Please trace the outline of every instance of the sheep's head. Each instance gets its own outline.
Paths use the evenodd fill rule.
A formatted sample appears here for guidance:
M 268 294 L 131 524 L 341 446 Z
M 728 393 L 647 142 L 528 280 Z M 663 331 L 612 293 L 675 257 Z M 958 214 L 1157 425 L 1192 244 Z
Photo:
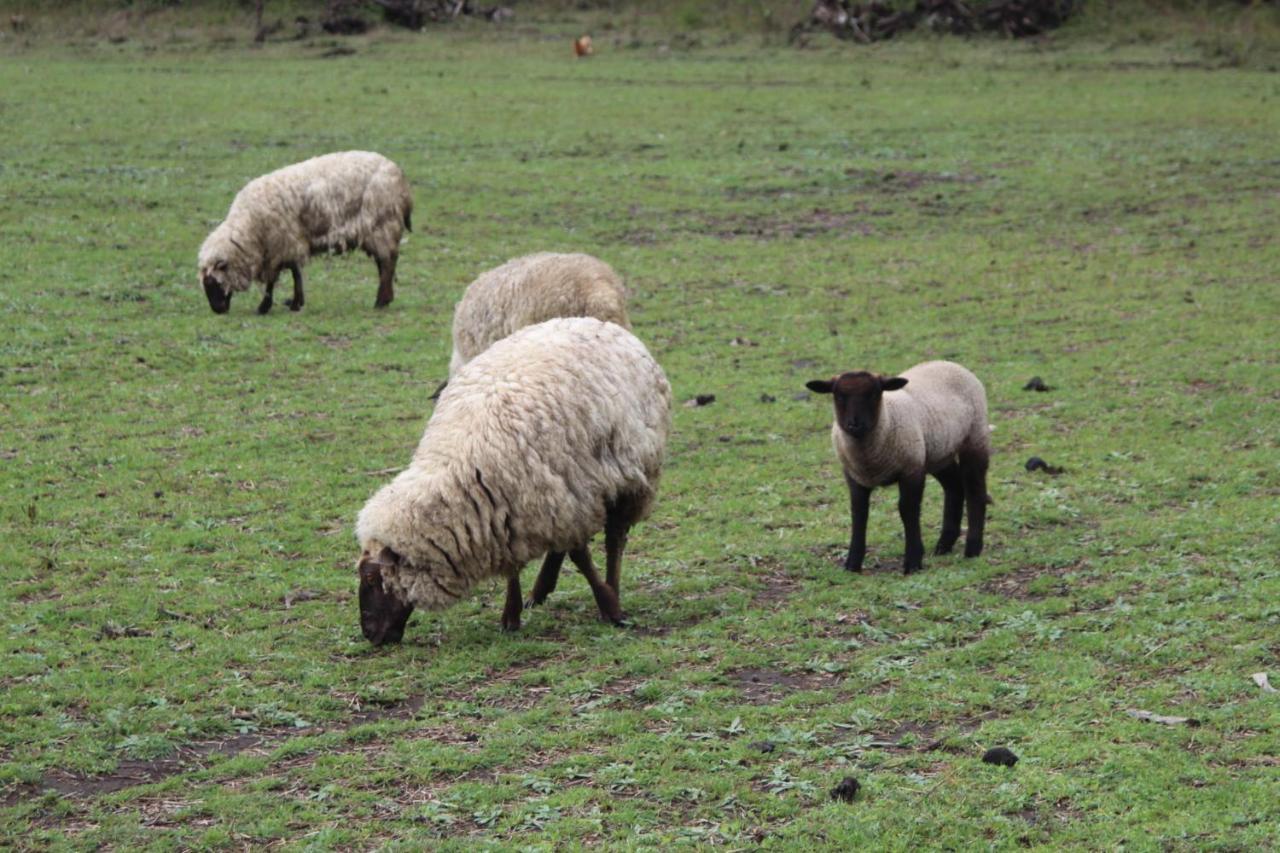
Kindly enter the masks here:
M 888 377 L 861 371 L 844 373 L 831 380 L 814 380 L 807 383 L 806 387 L 814 392 L 833 395 L 836 421 L 842 430 L 856 440 L 864 439 L 873 431 L 879 419 L 883 392 L 901 389 L 908 383 L 903 377 Z
M 235 292 L 248 290 L 254 275 L 249 254 L 241 243 L 227 234 L 225 230 L 220 229 L 212 234 L 201 249 L 199 260 L 199 277 L 212 310 L 219 315 L 229 310 L 231 298 Z
M 402 557 L 389 547 L 383 547 L 376 556 L 364 551 L 358 565 L 360 616 L 363 635 L 375 646 L 390 642 L 397 643 L 402 639 L 406 624 L 414 609 L 414 605 L 401 599 L 385 587 L 383 571 L 393 570 L 401 564 Z
M 204 289 L 211 308 L 215 313 L 222 314 L 228 312 L 233 291 L 230 285 L 230 272 L 228 262 L 224 260 L 217 260 L 213 264 L 201 268 L 200 273 L 201 283 Z

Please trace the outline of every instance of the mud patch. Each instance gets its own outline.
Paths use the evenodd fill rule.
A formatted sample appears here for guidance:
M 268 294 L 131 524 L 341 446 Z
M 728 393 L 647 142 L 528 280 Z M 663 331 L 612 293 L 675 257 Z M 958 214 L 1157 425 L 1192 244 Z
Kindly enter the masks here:
M 745 668 L 727 673 L 734 686 L 741 692 L 746 703 L 760 705 L 773 703 L 793 693 L 798 692 L 825 689 L 836 685 L 837 681 L 834 676 L 826 674 L 804 673 L 786 673 L 776 670 L 761 668 Z
M 1056 566 L 1032 564 L 1020 567 L 1011 572 L 989 579 L 979 587 L 982 592 L 1006 598 L 1013 598 L 1025 601 L 1034 601 L 1041 600 L 1051 595 L 1060 596 L 1069 595 L 1071 589 L 1086 585 L 1067 581 L 1064 576 L 1077 572 L 1084 566 L 1081 562 L 1062 566 Z M 1031 586 L 1043 578 L 1055 579 L 1046 592 L 1031 591 Z
M 874 234 L 874 229 L 856 213 L 831 211 L 823 208 L 815 208 L 808 212 L 791 214 L 750 214 L 709 218 L 702 226 L 691 229 L 698 233 L 713 236 L 723 240 L 747 239 L 800 239 L 827 235 L 870 236 Z
M 757 576 L 762 585 L 752 598 L 753 607 L 767 607 L 780 604 L 791 598 L 800 586 L 799 580 L 792 576 L 781 563 L 775 560 L 750 557 L 749 561 L 753 569 L 763 569 L 764 573 Z
M 402 700 L 359 709 L 346 721 L 333 725 L 302 728 L 286 726 L 189 744 L 178 748 L 173 755 L 161 759 L 145 760 L 124 759 L 112 772 L 96 775 L 77 774 L 58 769 L 49 770 L 39 783 L 23 785 L 7 793 L 0 801 L 0 805 L 8 807 L 21 800 L 49 791 L 74 799 L 94 798 L 128 788 L 158 782 L 175 775 L 203 767 L 209 759 L 232 758 L 245 753 L 264 754 L 291 739 L 345 731 L 356 726 L 386 720 L 410 719 L 422 708 L 426 697 L 419 695 Z

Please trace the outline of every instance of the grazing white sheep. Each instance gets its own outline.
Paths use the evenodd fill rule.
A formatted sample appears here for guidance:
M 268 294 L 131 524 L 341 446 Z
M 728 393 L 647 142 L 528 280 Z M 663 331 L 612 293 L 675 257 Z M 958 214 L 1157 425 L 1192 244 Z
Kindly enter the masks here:
M 310 256 L 325 251 L 340 253 L 360 248 L 375 259 L 379 273 L 379 286 L 375 307 L 384 307 L 394 299 L 393 285 L 401 236 L 411 225 L 412 202 L 408 183 L 401 169 L 389 159 L 372 152 L 350 151 L 319 156 L 278 170 L 250 181 L 236 196 L 224 221 L 203 241 L 198 261 L 200 279 L 213 312 L 226 313 L 233 293 L 247 290 L 255 279 L 264 283 L 265 295 L 257 310 L 264 314 L 272 308 L 273 290 L 280 273 L 287 268 L 292 274 L 294 286 L 293 298 L 285 303 L 295 312 L 304 306 L 302 267 Z
M 896 378 L 865 372 L 844 373 L 831 380 L 815 380 L 806 384 L 811 391 L 834 395 L 835 417 L 831 435 L 851 496 L 852 536 L 844 568 L 860 572 L 865 554 L 865 536 L 871 489 L 897 482 L 899 489 L 899 509 L 905 533 L 904 573 L 921 570 L 924 550 L 920 529 L 920 509 L 926 474 L 933 474 L 945 491 L 943 527 L 934 554 L 948 554 L 957 540 L 966 503 L 969 517 L 964 556 L 978 556 L 982 550 L 987 497 L 986 476 L 991 449 L 985 390 L 981 382 L 966 368 L 948 361 L 931 361 L 913 367 Z
M 626 293 L 620 278 L 609 265 L 588 254 L 538 253 L 513 259 L 484 273 L 469 285 L 455 310 L 452 333 L 454 346 L 450 366 L 451 378 L 460 367 L 499 340 L 526 326 L 559 317 L 594 317 L 630 329 L 626 307 Z
M 493 345 L 458 371 L 439 400 L 409 467 L 372 497 L 359 514 L 355 532 L 362 550 L 358 563 L 362 631 L 374 645 L 399 641 L 414 606 L 437 610 L 456 603 L 481 579 L 497 576 L 507 577 L 507 595 L 501 623 L 505 630 L 518 629 L 522 607 L 519 572 L 529 560 L 547 554 L 528 603 L 540 604 L 555 586 L 566 553 L 589 582 L 602 616 L 618 624 L 624 619 L 618 597 L 622 555 L 630 526 L 647 516 L 654 499 L 670 424 L 671 390 L 664 373 L 639 340 L 618 325 L 591 318 L 554 319 L 521 330 Z M 593 567 L 587 543 L 604 529 L 608 572 L 602 581 Z

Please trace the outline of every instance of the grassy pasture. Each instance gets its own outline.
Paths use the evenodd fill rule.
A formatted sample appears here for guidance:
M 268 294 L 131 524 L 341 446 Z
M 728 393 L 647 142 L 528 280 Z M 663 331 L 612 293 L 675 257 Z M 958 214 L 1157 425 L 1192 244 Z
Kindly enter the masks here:
M 921 40 L 866 49 L 765 50 L 734 37 L 690 50 L 604 38 L 593 61 L 573 63 L 559 29 L 358 38 L 355 55 L 324 57 L 333 44 L 42 46 L 0 54 L 0 602 L 0 835 L 21 847 L 309 845 L 323 847 L 615 846 L 1269 848 L 1280 816 L 1280 703 L 1249 680 L 1263 670 L 1280 686 L 1279 362 L 1280 78 L 1258 70 L 1205 70 L 1152 43 L 1114 49 L 1083 38 L 1035 46 Z M 634 328 L 666 368 L 679 400 L 715 393 L 712 406 L 679 409 L 657 513 L 634 532 L 622 586 L 634 629 L 601 626 L 586 585 L 572 573 L 517 636 L 498 632 L 498 583 L 445 614 L 415 614 L 402 647 L 372 650 L 358 634 L 351 525 L 362 502 L 409 458 L 448 362 L 451 307 L 474 274 L 520 253 L 551 248 L 591 251 L 613 263 L 632 287 Z M 987 550 L 981 559 L 927 558 L 924 573 L 904 579 L 893 491 L 873 499 L 868 572 L 842 573 L 848 502 L 828 443 L 829 401 L 804 395 L 803 381 L 861 366 L 892 372 L 934 356 L 962 361 L 986 381 L 995 428 Z M 319 152 L 373 148 L 400 162 L 416 188 L 415 229 L 403 250 L 396 303 L 374 312 L 375 268 L 363 256 L 313 261 L 305 311 L 254 315 L 257 294 L 237 297 L 228 316 L 210 314 L 194 276 L 195 250 L 247 178 Z M 1197 718 L 1199 727 L 1138 722 L 1127 708 Z M 826 792 L 847 774 L 864 786 L 854 804 L 831 802 Z M 926 544 L 940 522 L 941 490 L 926 488 Z M 978 760 L 997 744 L 1022 757 L 1011 771 Z M 1032 454 L 1066 469 L 1056 478 L 1022 468 Z M 1052 391 L 1020 390 L 1036 374 Z

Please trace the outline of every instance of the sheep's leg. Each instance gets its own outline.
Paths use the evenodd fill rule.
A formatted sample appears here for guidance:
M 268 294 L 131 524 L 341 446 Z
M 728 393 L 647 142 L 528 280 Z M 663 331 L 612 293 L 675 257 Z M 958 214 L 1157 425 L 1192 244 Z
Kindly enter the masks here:
M 530 607 L 541 605 L 556 588 L 558 579 L 566 553 L 552 551 L 547 554 L 538 576 L 531 594 L 525 605 Z
M 518 573 L 514 573 L 508 578 L 506 598 L 501 619 L 501 626 L 503 631 L 508 632 L 518 631 L 521 625 L 522 600 L 521 589 Z
M 956 464 L 952 464 L 934 474 L 944 490 L 944 500 L 943 521 L 941 533 L 933 554 L 941 555 L 950 553 L 959 537 L 964 508 L 964 484 L 960 466 Z
M 966 535 L 964 557 L 977 557 L 982 553 L 987 500 L 986 479 L 988 464 L 988 458 L 985 453 L 962 456 L 961 466 L 968 517 L 968 529 Z
M 899 513 L 903 524 L 905 541 L 904 574 L 910 574 L 922 569 L 924 547 L 921 533 L 920 520 L 921 506 L 925 482 L 925 476 L 923 472 L 912 474 L 904 474 L 899 481 Z
M 872 490 L 857 483 L 846 475 L 846 481 L 850 495 L 851 519 L 851 538 L 848 552 L 844 566 L 845 570 L 853 572 L 861 572 L 865 556 L 866 546 L 866 534 L 869 511 L 869 503 Z
M 394 297 L 393 283 L 398 259 L 398 252 L 392 251 L 385 259 L 380 255 L 375 255 L 375 260 L 377 264 L 379 275 L 379 287 L 375 303 L 375 308 L 382 308 L 391 303 Z
M 264 315 L 270 311 L 273 305 L 273 292 L 280 273 L 277 269 L 269 278 L 265 286 L 265 294 L 257 309 L 257 313 Z
M 302 273 L 299 265 L 295 262 L 286 265 L 292 275 L 294 288 L 293 289 L 293 297 L 285 303 L 291 311 L 299 311 L 305 304 Z
M 614 592 L 600 577 L 594 568 L 589 550 L 585 547 L 569 551 L 569 556 L 591 587 L 602 617 L 618 626 L 625 626 L 625 618 L 620 607 L 618 596 Z
M 628 539 L 632 508 L 629 500 L 624 498 L 607 507 L 605 533 L 607 569 L 606 581 L 616 595 L 620 595 L 620 578 L 622 558 Z

